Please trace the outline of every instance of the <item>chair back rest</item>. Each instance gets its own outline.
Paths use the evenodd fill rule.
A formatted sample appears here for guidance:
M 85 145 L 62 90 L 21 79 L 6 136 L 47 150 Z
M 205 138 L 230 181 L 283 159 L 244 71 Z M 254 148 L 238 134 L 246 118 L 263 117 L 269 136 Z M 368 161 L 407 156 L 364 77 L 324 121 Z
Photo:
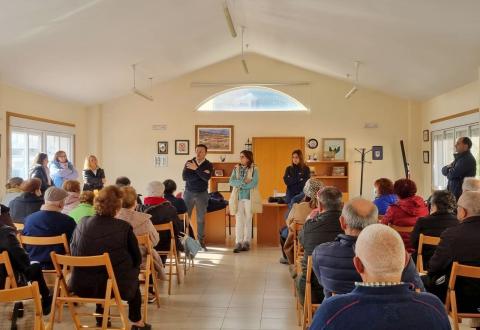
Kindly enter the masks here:
M 16 228 L 18 231 L 22 231 L 24 228 L 24 224 L 20 223 L 15 223 L 14 221 L 14 224 Z
M 4 289 L 16 288 L 17 286 L 16 280 L 12 265 L 10 261 L 9 256 L 7 251 L 3 251 L 0 255 L 0 265 L 4 266 L 6 272 L 6 276 L 4 285 Z
M 145 247 L 147 254 L 151 254 L 152 244 L 152 243 L 148 234 L 143 234 L 145 235 L 138 235 L 136 236 L 138 243 L 139 246 L 144 247 Z
M 0 291 L 0 302 L 6 303 L 7 302 L 15 302 L 29 299 L 33 300 L 35 308 L 35 323 L 34 330 L 41 330 L 45 329 L 42 317 L 42 309 L 41 300 L 37 281 L 33 283 L 23 287 L 1 290 Z
M 306 279 L 306 283 L 311 283 L 312 270 L 313 264 L 312 256 L 310 254 L 307 259 L 307 266 Z
M 174 233 L 173 224 L 170 220 L 170 222 L 163 224 L 154 224 L 154 228 L 158 231 L 156 232 L 169 231 L 170 231 L 171 237 L 173 240 L 175 236 Z
M 451 274 L 449 282 L 449 290 L 454 290 L 456 279 L 458 276 L 471 278 L 480 279 L 480 267 L 474 266 L 463 265 L 458 263 L 459 262 L 454 262 L 453 261 Z
M 417 254 L 422 254 L 423 250 L 423 245 L 430 245 L 437 246 L 440 242 L 440 237 L 431 236 L 423 235 L 425 234 L 420 234 L 419 239 L 419 244 L 417 252 Z
M 390 224 L 390 227 L 400 233 L 411 233 L 413 231 L 414 227 L 412 226 L 398 226 Z
M 70 250 L 66 234 L 62 234 L 62 235 L 47 237 L 30 236 L 20 235 L 19 236 L 20 243 L 23 245 L 48 246 L 53 245 L 63 245 L 66 254 L 70 256 Z

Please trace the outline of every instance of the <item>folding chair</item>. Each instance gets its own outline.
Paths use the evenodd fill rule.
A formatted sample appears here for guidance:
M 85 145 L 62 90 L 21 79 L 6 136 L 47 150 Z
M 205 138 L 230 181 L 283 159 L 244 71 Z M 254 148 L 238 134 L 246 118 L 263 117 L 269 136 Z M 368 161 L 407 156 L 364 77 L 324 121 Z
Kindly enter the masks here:
M 423 261 L 423 245 L 431 245 L 436 246 L 440 243 L 440 239 L 439 237 L 429 236 L 422 234 L 420 234 L 419 239 L 419 243 L 417 251 L 417 264 L 416 262 L 417 269 L 420 275 L 425 275 L 428 273 L 424 270 Z
M 165 231 L 169 231 L 171 236 L 170 241 L 170 249 L 167 251 L 157 251 L 160 256 L 167 256 L 169 265 L 168 280 L 169 283 L 168 288 L 168 295 L 171 295 L 172 277 L 173 275 L 177 276 L 177 283 L 180 284 L 180 280 L 179 273 L 180 275 L 179 262 L 177 252 L 175 239 L 175 235 L 172 222 L 164 224 L 160 224 L 154 225 L 155 229 L 159 232 Z M 175 272 L 173 272 L 173 267 L 175 267 Z
M 15 223 L 14 221 L 15 228 L 16 226 L 17 231 L 21 232 L 24 228 L 24 224 L 20 223 Z
M 411 233 L 413 231 L 414 227 L 412 226 L 397 226 L 392 224 L 388 225 L 393 229 L 397 231 L 399 233 Z
M 455 288 L 456 281 L 458 276 L 479 279 L 480 281 L 480 267 L 476 267 L 472 266 L 462 265 L 457 262 L 453 262 L 452 267 L 451 274 L 448 286 L 446 301 L 446 305 L 447 313 L 451 316 L 454 330 L 459 330 L 458 322 L 461 322 L 461 318 L 480 318 L 480 313 L 458 313 L 457 306 L 457 299 L 456 295 Z
M 302 329 L 305 330 L 309 328 L 312 322 L 313 318 L 313 314 L 320 305 L 321 304 L 312 304 L 311 289 L 312 268 L 313 266 L 312 256 L 308 256 L 307 263 L 306 285 L 305 289 L 304 310 Z
M 129 322 L 124 309 L 111 262 L 108 253 L 104 253 L 103 255 L 83 257 L 66 256 L 57 254 L 52 251 L 51 258 L 55 269 L 56 277 L 53 296 L 52 309 L 49 322 L 49 329 L 53 329 L 56 310 L 66 303 L 68 307 L 77 330 L 85 328 L 93 328 L 86 325 L 81 324 L 79 316 L 88 316 L 103 317 L 101 329 L 107 329 L 108 317 L 115 318 L 119 317 L 122 323 L 122 328 L 108 328 L 111 329 L 120 329 L 125 330 L 130 329 Z M 102 298 L 92 298 L 80 297 L 71 293 L 68 287 L 63 269 L 74 267 L 101 267 L 105 267 L 108 275 L 105 296 Z M 103 314 L 91 313 L 77 313 L 75 303 L 82 304 L 102 304 L 104 310 Z M 118 307 L 119 315 L 110 315 L 110 307 L 114 305 Z
M 34 330 L 44 330 L 45 327 L 42 316 L 43 315 L 40 295 L 38 286 L 37 282 L 33 282 L 33 283 L 23 287 L 0 290 L 0 302 L 12 302 L 21 301 L 29 299 L 33 300 L 35 309 L 35 313 Z
M 158 276 L 154 265 L 152 253 L 152 244 L 148 235 L 149 234 L 144 235 L 136 236 L 139 245 L 141 249 L 145 249 L 146 255 L 145 268 L 140 270 L 139 278 L 140 282 L 144 284 L 144 300 L 143 313 L 144 321 L 147 322 L 148 302 L 149 291 L 150 285 L 150 276 L 152 279 L 152 285 L 154 293 L 156 300 L 157 308 L 160 308 L 160 301 L 158 283 Z
M 186 276 L 187 272 L 189 269 L 194 267 L 194 260 L 187 257 L 186 253 L 183 254 L 184 257 L 182 263 L 184 266 L 184 276 Z M 183 232 L 184 235 L 189 235 L 190 224 L 188 220 L 188 213 L 184 213 L 180 215 L 183 217 L 183 221 L 184 225 Z M 195 240 L 195 233 L 193 233 L 194 237 L 193 237 Z
M 3 251 L 0 255 L 0 265 L 4 266 L 6 272 L 6 276 L 4 285 L 4 289 L 9 289 L 18 287 L 17 286 L 17 284 L 13 268 L 10 261 L 9 256 L 7 251 Z
M 294 246 L 294 263 L 295 271 L 298 276 L 302 271 L 301 262 L 303 258 L 304 252 L 303 248 L 298 240 L 298 233 L 303 229 L 303 224 L 295 223 L 293 234 Z M 294 279 L 293 283 L 293 287 L 294 295 L 296 298 L 296 308 L 297 322 L 300 327 L 302 320 L 302 313 L 303 309 L 300 301 L 300 297 L 298 297 L 296 289 L 296 280 Z

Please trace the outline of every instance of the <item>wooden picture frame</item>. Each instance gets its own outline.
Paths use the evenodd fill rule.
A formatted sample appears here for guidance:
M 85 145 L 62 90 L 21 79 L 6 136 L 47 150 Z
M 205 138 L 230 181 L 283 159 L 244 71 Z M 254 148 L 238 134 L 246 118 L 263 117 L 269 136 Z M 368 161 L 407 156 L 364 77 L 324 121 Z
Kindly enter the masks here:
M 214 176 L 217 177 L 223 177 L 224 175 L 224 170 L 222 169 L 215 169 L 214 172 Z
M 344 161 L 346 158 L 346 138 L 322 138 L 322 154 L 323 160 L 340 161 Z
M 168 154 L 168 142 L 166 141 L 159 141 L 157 145 L 158 151 L 157 153 L 160 154 Z
M 175 140 L 175 155 L 189 155 L 190 151 L 189 142 L 189 140 Z
M 232 189 L 231 185 L 227 182 L 219 182 L 217 185 L 217 191 L 220 192 L 231 192 L 232 190 Z
M 429 130 L 423 130 L 423 140 L 424 142 L 428 142 L 429 140 L 430 134 Z
M 430 161 L 429 157 L 430 159 L 429 155 L 429 151 L 423 151 L 423 162 L 424 164 L 428 164 L 430 163 L 429 159 Z
M 232 154 L 234 151 L 234 125 L 195 125 L 195 145 L 201 144 L 205 144 L 208 149 L 208 153 L 217 154 Z

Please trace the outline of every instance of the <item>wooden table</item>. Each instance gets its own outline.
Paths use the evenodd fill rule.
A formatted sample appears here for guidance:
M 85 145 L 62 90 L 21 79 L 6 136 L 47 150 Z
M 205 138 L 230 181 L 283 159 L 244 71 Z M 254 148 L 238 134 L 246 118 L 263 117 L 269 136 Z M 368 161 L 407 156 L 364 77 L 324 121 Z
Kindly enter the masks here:
M 265 202 L 263 205 L 263 213 L 258 214 L 256 215 L 257 235 L 257 245 L 270 246 L 279 246 L 279 233 L 280 229 L 286 225 L 285 220 L 285 215 L 288 209 L 288 205 L 286 204 L 269 203 Z
M 225 228 L 226 214 L 226 209 L 221 209 L 221 210 L 205 213 L 205 226 L 204 230 L 206 244 L 220 244 L 224 245 L 226 241 L 226 232 Z M 194 208 L 191 219 L 191 224 L 193 228 L 196 236 L 197 232 L 196 209 Z

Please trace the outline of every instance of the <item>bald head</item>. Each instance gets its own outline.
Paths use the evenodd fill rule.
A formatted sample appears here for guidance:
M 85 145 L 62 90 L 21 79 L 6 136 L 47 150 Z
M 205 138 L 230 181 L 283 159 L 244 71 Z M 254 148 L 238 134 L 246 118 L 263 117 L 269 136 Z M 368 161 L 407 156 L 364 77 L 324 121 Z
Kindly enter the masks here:
M 463 182 L 462 187 L 463 192 L 470 191 L 480 191 L 480 179 L 476 179 L 475 177 L 466 177 Z
M 378 223 L 378 210 L 376 206 L 370 201 L 363 198 L 358 197 L 351 200 L 345 204 L 342 211 L 342 215 L 345 226 L 349 229 L 359 231 L 363 230 L 367 226 L 371 224 Z
M 386 225 L 380 224 L 373 224 L 363 229 L 356 242 L 355 251 L 356 256 L 354 261 L 355 265 L 363 280 L 367 282 L 377 282 L 400 281 L 402 272 L 404 268 L 406 255 L 404 244 L 402 239 L 396 231 Z
M 461 220 L 468 217 L 475 216 L 480 216 L 480 192 L 466 191 L 460 197 L 457 203 L 459 207 L 457 214 L 458 219 Z

